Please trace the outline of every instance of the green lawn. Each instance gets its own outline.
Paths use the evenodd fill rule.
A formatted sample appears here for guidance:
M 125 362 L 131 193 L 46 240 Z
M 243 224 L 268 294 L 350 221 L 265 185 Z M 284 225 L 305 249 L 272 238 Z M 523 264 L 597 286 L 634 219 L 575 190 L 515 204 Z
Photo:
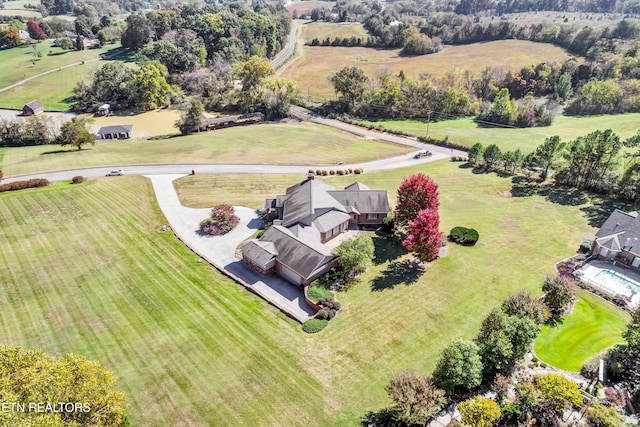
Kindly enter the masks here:
M 73 89 L 80 80 L 88 81 L 90 77 L 97 68 L 104 64 L 100 62 L 91 62 L 80 65 L 63 69 L 59 71 L 42 76 L 15 87 L 0 94 L 0 108 L 9 108 L 20 109 L 27 103 L 35 99 L 40 100 L 47 110 L 53 110 L 68 111 L 72 105 Z
M 107 45 L 103 48 L 78 51 L 65 51 L 57 47 L 54 47 L 51 40 L 47 40 L 34 45 L 41 54 L 41 57 L 35 57 L 32 47 L 26 46 L 4 50 L 0 50 L 0 88 L 3 88 L 26 78 L 73 63 L 96 58 L 101 54 L 110 52 L 120 48 L 120 44 L 114 45 Z M 0 100 L 4 98 L 0 94 Z M 51 51 L 52 55 L 48 55 Z
M 155 203 L 150 183 L 142 177 L 102 178 L 80 185 L 0 195 L 0 284 L 0 342 L 39 347 L 53 354 L 76 351 L 103 362 L 118 378 L 117 387 L 126 391 L 133 425 L 288 425 L 356 426 L 366 410 L 377 410 L 389 403 L 384 388 L 391 373 L 412 368 L 430 374 L 441 349 L 456 337 L 473 338 L 486 314 L 511 292 L 523 287 L 538 294 L 545 275 L 553 271 L 553 263 L 575 250 L 577 244 L 596 230 L 588 225 L 587 204 L 555 204 L 544 196 L 510 197 L 511 180 L 492 174 L 475 174 L 456 163 L 442 161 L 406 169 L 327 179 L 327 183 L 341 188 L 357 179 L 373 188 L 386 188 L 392 197 L 402 177 L 419 170 L 428 174 L 440 185 L 442 228 L 443 232 L 459 224 L 477 229 L 481 237 L 476 247 L 449 246 L 449 255 L 420 271 L 405 268 L 406 256 L 396 242 L 376 238 L 376 262 L 357 286 L 339 296 L 344 311 L 321 333 L 309 336 L 277 310 L 202 263 L 170 234 L 156 231 L 165 221 Z
M 624 330 L 629 319 L 628 315 L 611 304 L 585 291 L 579 291 L 578 299 L 571 314 L 563 318 L 562 323 L 552 326 L 544 326 L 541 333 L 534 343 L 534 350 L 539 359 L 555 367 L 570 371 L 579 371 L 583 364 L 593 356 L 617 343 L 624 342 L 621 334 Z
M 551 126 L 520 129 L 506 128 L 481 128 L 470 118 L 453 120 L 433 121 L 429 123 L 425 120 L 375 120 L 370 123 L 379 124 L 390 130 L 398 130 L 421 136 L 427 136 L 427 124 L 429 137 L 440 139 L 447 137 L 454 143 L 470 146 L 477 142 L 481 143 L 485 146 L 495 143 L 503 150 L 514 150 L 518 148 L 527 153 L 532 151 L 548 137 L 558 135 L 565 141 L 571 140 L 595 130 L 603 130 L 610 128 L 622 138 L 627 138 L 637 133 L 640 128 L 640 113 L 588 116 L 581 117 L 557 115 Z
M 96 145 L 80 151 L 56 146 L 44 146 L 7 148 L 1 166 L 6 176 L 92 166 L 119 166 L 139 164 L 222 163 L 254 164 L 333 165 L 339 160 L 349 163 L 394 156 L 409 152 L 412 148 L 387 142 L 370 140 L 325 126 L 307 123 L 292 124 L 270 124 L 232 128 L 161 140 L 147 140 L 97 141 Z

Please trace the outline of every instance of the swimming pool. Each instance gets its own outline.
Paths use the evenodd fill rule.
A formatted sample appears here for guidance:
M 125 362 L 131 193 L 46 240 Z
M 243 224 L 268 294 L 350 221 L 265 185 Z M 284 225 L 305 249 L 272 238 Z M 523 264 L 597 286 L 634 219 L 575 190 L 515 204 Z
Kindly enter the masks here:
M 640 285 L 637 283 L 627 279 L 620 275 L 614 273 L 608 270 L 601 270 L 591 279 L 594 281 L 600 286 L 610 291 L 615 294 L 625 295 L 631 298 L 635 294 L 640 294 Z

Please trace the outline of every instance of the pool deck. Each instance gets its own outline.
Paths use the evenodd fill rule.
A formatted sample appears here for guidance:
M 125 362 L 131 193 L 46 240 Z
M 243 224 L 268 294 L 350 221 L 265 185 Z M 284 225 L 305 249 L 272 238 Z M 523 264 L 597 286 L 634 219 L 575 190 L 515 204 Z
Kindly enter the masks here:
M 627 268 L 612 263 L 599 260 L 592 260 L 586 264 L 574 273 L 579 280 L 601 291 L 613 296 L 617 294 L 625 295 L 631 298 L 630 307 L 636 307 L 640 306 L 640 274 L 631 271 Z M 623 289 L 605 284 L 599 282 L 595 277 L 603 270 L 611 272 L 623 277 L 627 280 L 633 283 L 638 287 L 638 291 L 629 291 L 626 287 Z

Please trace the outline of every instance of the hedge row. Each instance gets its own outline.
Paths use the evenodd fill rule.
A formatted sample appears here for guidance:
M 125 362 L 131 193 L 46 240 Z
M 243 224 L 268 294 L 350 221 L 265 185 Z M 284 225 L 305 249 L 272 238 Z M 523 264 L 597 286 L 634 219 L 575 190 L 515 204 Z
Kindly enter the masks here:
M 47 179 L 38 178 L 21 181 L 17 181 L 0 185 L 0 192 L 14 191 L 32 188 L 42 187 L 50 185 L 50 183 Z
M 352 174 L 360 174 L 364 173 L 363 168 L 357 168 L 353 169 L 349 168 L 347 169 L 330 170 L 320 169 L 315 169 L 317 170 L 309 169 L 308 172 L 309 174 L 313 174 L 317 176 L 331 176 L 338 175 L 340 176 Z

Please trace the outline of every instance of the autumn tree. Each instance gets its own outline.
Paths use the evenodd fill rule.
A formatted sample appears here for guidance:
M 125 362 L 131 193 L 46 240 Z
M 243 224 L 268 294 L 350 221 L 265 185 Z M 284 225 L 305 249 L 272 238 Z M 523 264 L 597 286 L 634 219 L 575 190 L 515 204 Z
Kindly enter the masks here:
M 481 113 L 478 117 L 480 120 L 496 124 L 513 125 L 516 119 L 518 108 L 515 100 L 511 98 L 508 88 L 503 88 L 497 93 L 491 106 L 486 112 Z
M 574 301 L 576 297 L 576 287 L 572 280 L 561 276 L 548 276 L 543 283 L 542 289 L 545 293 L 544 298 L 545 303 L 554 316 L 560 316 L 564 312 L 568 305 Z
M 190 102 L 187 109 L 182 112 L 180 120 L 176 122 L 176 124 L 183 136 L 193 133 L 195 131 L 199 132 L 204 122 L 204 107 L 202 103 L 198 98 L 193 98 Z
M 489 427 L 500 418 L 501 414 L 500 407 L 496 402 L 488 398 L 479 396 L 474 399 L 461 402 L 458 407 L 463 423 L 472 427 Z
M 566 144 L 560 141 L 560 136 L 553 136 L 545 139 L 544 143 L 537 147 L 534 153 L 538 165 L 542 170 L 540 177 L 543 181 L 547 178 L 549 169 L 553 167 L 554 163 L 561 154 Z
M 456 389 L 465 390 L 470 390 L 480 385 L 482 378 L 483 367 L 478 347 L 474 342 L 462 340 L 456 340 L 442 351 L 433 374 L 434 383 L 440 388 L 445 390 L 448 396 L 453 394 Z
M 18 28 L 12 27 L 4 27 L 0 32 L 0 47 L 6 47 L 10 48 L 19 46 L 23 43 L 20 37 Z
M 582 401 L 582 395 L 577 384 L 564 376 L 560 374 L 551 373 L 537 376 L 534 381 L 535 387 L 539 391 L 541 400 L 558 414 L 560 414 L 565 410 L 580 405 Z
M 354 105 L 362 100 L 362 97 L 365 92 L 367 79 L 362 69 L 355 67 L 345 67 L 332 76 L 330 80 L 334 87 L 334 89 L 347 103 L 353 107 Z
M 423 262 L 429 262 L 434 260 L 438 257 L 439 251 L 442 246 L 442 234 L 439 230 L 439 215 L 436 209 L 426 209 L 420 211 L 417 218 L 409 223 L 410 227 L 409 232 L 403 243 L 403 247 L 414 254 L 419 261 Z
M 160 107 L 167 103 L 170 89 L 170 87 L 166 80 L 167 71 L 163 65 L 154 63 L 148 63 L 141 67 L 139 71 L 133 74 L 133 83 L 134 87 L 133 96 L 137 109 L 145 111 L 152 110 Z
M 422 210 L 428 209 L 437 211 L 439 207 L 439 194 L 437 184 L 430 178 L 422 173 L 418 173 L 405 178 L 400 185 L 397 191 L 397 201 L 395 211 L 395 223 L 396 229 L 403 233 L 409 232 L 409 222 L 417 219 L 419 212 Z
M 114 427 L 123 427 L 128 425 L 125 409 L 125 396 L 123 392 L 112 390 L 116 380 L 112 374 L 101 365 L 76 354 L 68 354 L 60 358 L 52 357 L 37 349 L 24 349 L 19 347 L 0 345 L 0 394 L 5 401 L 18 402 L 49 402 L 56 406 L 60 402 L 80 402 L 83 409 L 72 408 L 67 405 L 59 407 L 57 411 L 4 411 L 0 415 L 1 425 L 32 426 L 70 426 L 87 427 L 91 426 Z
M 248 60 L 242 63 L 238 67 L 237 74 L 242 82 L 242 98 L 241 103 L 243 111 L 248 112 L 253 112 L 262 101 L 264 96 L 262 85 L 266 78 L 274 74 L 275 70 L 271 66 L 269 62 L 257 56 L 253 56 Z
M 83 117 L 74 117 L 69 121 L 63 123 L 60 130 L 59 140 L 61 146 L 65 146 L 70 145 L 76 147 L 81 150 L 83 145 L 95 145 L 95 140 L 96 136 L 88 130 L 89 121 Z
M 47 37 L 45 33 L 42 29 L 38 23 L 32 20 L 28 20 L 27 23 L 27 30 L 29 34 L 29 37 L 34 40 L 45 40 Z
M 549 310 L 542 299 L 536 297 L 527 290 L 522 289 L 508 296 L 504 299 L 501 306 L 503 311 L 508 315 L 519 317 L 519 318 L 528 317 L 538 324 L 542 324 L 550 315 Z
M 393 375 L 389 383 L 386 387 L 387 392 L 393 401 L 392 405 L 388 410 L 394 420 L 408 426 L 417 425 L 424 425 L 440 411 L 446 402 L 444 391 L 437 388 L 430 379 L 415 372 L 407 372 Z
M 296 91 L 295 83 L 293 81 L 286 79 L 274 79 L 266 81 L 264 92 L 264 104 L 266 108 L 266 113 L 267 119 L 271 120 L 289 117 L 291 101 L 295 99 Z

